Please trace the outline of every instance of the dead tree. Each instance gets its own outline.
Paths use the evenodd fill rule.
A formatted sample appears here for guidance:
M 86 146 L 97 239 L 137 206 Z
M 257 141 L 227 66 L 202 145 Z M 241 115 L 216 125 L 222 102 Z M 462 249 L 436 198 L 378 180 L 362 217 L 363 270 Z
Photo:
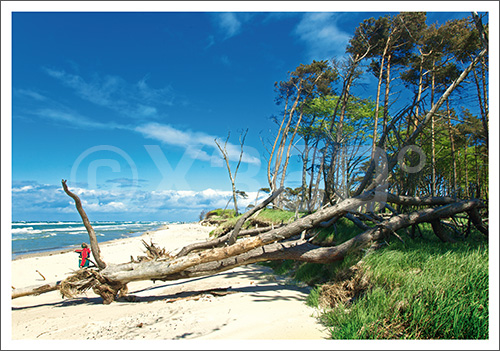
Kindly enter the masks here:
M 106 263 L 101 259 L 100 254 L 100 249 L 97 240 L 95 232 L 82 206 L 81 201 L 78 196 L 70 191 L 69 190 L 66 183 L 66 180 L 62 180 L 62 184 L 63 188 L 67 195 L 71 197 L 75 202 L 77 210 L 81 217 L 84 225 L 88 233 L 91 247 L 92 253 L 96 261 L 97 265 L 100 269 L 106 268 Z
M 223 149 L 216 139 L 214 140 L 222 155 L 225 161 L 232 187 L 232 193 L 235 211 L 236 215 L 238 215 L 238 211 L 237 200 L 238 194 L 236 189 L 235 182 L 238 170 L 241 163 L 242 158 L 243 154 L 243 148 L 248 129 L 240 137 L 240 144 L 241 148 L 238 162 L 233 176 L 229 163 L 229 154 L 227 150 L 227 144 L 230 136 L 229 132 L 226 140 Z

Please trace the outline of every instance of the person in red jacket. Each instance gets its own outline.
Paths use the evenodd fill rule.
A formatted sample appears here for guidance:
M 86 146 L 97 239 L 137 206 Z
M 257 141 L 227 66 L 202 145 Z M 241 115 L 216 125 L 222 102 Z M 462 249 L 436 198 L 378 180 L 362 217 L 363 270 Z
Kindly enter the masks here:
M 91 251 L 88 247 L 86 243 L 82 243 L 81 245 L 82 249 L 76 249 L 75 252 L 79 253 L 79 268 L 84 268 L 89 267 L 89 259 Z

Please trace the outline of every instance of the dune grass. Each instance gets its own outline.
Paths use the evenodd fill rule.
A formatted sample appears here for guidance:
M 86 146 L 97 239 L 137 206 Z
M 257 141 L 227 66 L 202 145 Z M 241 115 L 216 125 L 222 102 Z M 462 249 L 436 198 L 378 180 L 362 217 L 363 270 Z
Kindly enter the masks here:
M 370 282 L 371 288 L 358 300 L 350 305 L 342 304 L 323 314 L 321 319 L 324 324 L 330 327 L 332 339 L 368 339 L 391 338 L 420 339 L 488 339 L 488 295 L 489 290 L 488 267 L 488 245 L 473 243 L 446 244 L 435 242 L 416 242 L 404 245 L 398 242 L 391 243 L 388 247 L 364 257 L 362 265 L 363 273 Z
M 286 223 L 290 222 L 294 220 L 295 213 L 293 212 L 277 209 L 263 208 L 255 217 L 255 219 L 262 222 L 266 222 L 270 224 L 275 224 Z M 303 214 L 299 214 L 300 217 Z
M 344 261 L 328 264 L 315 264 L 284 261 L 271 262 L 266 264 L 274 268 L 277 274 L 287 274 L 297 281 L 305 282 L 313 287 L 306 301 L 308 305 L 322 308 L 321 321 L 330 331 L 332 339 L 487 339 L 489 331 L 489 285 L 488 264 L 489 260 L 488 243 L 480 234 L 474 231 L 468 239 L 454 244 L 440 242 L 432 232 L 430 226 L 423 225 L 423 237 L 412 240 L 399 233 L 406 241 L 392 240 L 378 250 L 366 254 L 362 252 L 347 257 Z M 316 239 L 337 245 L 357 234 L 360 230 L 347 221 L 338 221 L 336 231 L 332 228 L 322 230 Z M 335 303 L 327 301 L 332 298 L 332 291 L 338 295 Z M 352 267 L 356 268 L 355 273 L 347 274 Z
M 332 339 L 488 339 L 489 293 L 489 277 L 488 268 L 489 256 L 487 240 L 474 230 L 469 239 L 452 244 L 440 242 L 433 233 L 429 225 L 423 225 L 423 237 L 415 239 L 406 238 L 404 243 L 394 239 L 383 248 L 365 255 L 357 265 L 364 279 L 369 282 L 369 288 L 355 301 L 342 302 L 332 308 L 327 308 L 321 317 L 321 321 L 330 328 Z M 307 303 L 318 307 L 321 303 L 322 286 L 318 286 L 312 290 Z M 350 257 L 332 271 L 329 280 L 335 282 L 335 276 L 351 265 L 358 258 Z M 318 268 L 301 268 L 312 273 Z M 344 233 L 346 238 L 350 236 Z
M 265 208 L 245 222 L 242 228 L 245 229 L 249 228 L 256 224 L 260 226 L 269 226 L 273 224 L 278 225 L 282 223 L 287 223 L 294 220 L 294 213 L 277 209 L 273 209 Z M 233 229 L 236 223 L 242 214 L 236 216 L 234 210 L 223 210 L 219 209 L 208 212 L 209 214 L 213 213 L 212 218 L 220 218 L 220 222 L 217 228 L 210 232 L 210 236 L 219 236 L 224 234 Z

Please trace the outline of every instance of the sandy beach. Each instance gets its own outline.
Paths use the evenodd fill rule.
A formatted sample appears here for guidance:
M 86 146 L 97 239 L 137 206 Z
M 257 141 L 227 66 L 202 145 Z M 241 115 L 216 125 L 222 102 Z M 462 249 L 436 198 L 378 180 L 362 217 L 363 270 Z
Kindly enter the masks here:
M 285 278 L 274 276 L 269 268 L 256 265 L 248 265 L 207 277 L 201 277 L 168 282 L 156 282 L 146 281 L 129 283 L 129 295 L 134 296 L 134 301 L 116 301 L 109 305 L 103 305 L 100 298 L 91 291 L 82 296 L 72 299 L 63 299 L 57 290 L 37 296 L 27 296 L 12 300 L 12 341 L 19 340 L 213 340 L 325 340 L 329 334 L 316 320 L 317 311 L 304 303 L 309 289 L 288 283 Z M 206 240 L 211 229 L 197 224 L 175 224 L 155 232 L 150 232 L 138 237 L 117 240 L 101 244 L 102 258 L 109 263 L 122 263 L 130 261 L 130 256 L 145 255 L 141 239 L 154 243 L 171 251 L 175 251 L 189 243 Z M 19 258 L 12 261 L 12 286 L 18 288 L 62 280 L 78 267 L 78 255 L 73 252 L 60 252 Z

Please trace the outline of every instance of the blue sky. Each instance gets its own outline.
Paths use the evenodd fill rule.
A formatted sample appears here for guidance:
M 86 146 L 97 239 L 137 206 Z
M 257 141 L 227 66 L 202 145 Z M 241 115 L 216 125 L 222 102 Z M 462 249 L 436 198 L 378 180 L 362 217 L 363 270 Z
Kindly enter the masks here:
M 271 138 L 274 124 L 268 117 L 281 112 L 274 102 L 274 82 L 287 79 L 287 73 L 302 63 L 342 56 L 346 45 L 355 28 L 363 19 L 384 14 L 367 12 L 336 12 L 330 3 L 323 12 L 320 4 L 316 12 L 309 12 L 307 5 L 294 12 L 210 12 L 82 12 L 12 12 L 12 83 L 11 150 L 12 220 L 77 220 L 78 215 L 71 201 L 61 190 L 60 179 L 68 179 L 69 186 L 80 195 L 91 220 L 196 220 L 201 210 L 225 206 L 231 194 L 228 174 L 213 139 L 225 140 L 230 132 L 228 147 L 233 169 L 239 155 L 238 138 L 243 129 L 248 129 L 244 158 L 237 177 L 237 187 L 251 195 L 242 205 L 255 201 L 256 191 L 266 185 L 266 152 L 263 142 Z M 467 16 L 469 12 L 428 12 L 428 23 Z M 290 182 L 299 166 L 297 161 L 291 168 Z M 183 11 L 194 10 L 185 5 Z

